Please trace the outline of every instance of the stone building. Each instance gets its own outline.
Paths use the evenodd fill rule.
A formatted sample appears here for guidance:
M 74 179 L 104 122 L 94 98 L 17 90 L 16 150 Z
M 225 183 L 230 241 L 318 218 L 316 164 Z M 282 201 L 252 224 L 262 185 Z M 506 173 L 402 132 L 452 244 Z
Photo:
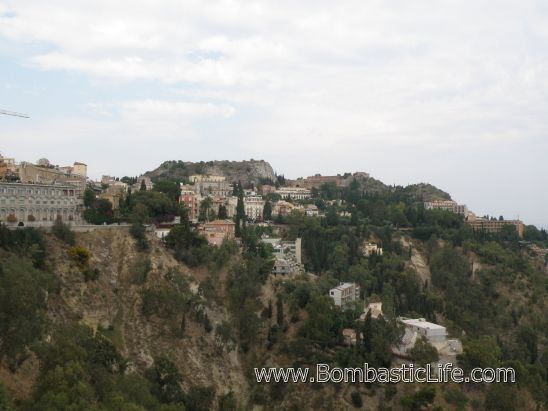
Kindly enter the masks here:
M 220 197 L 223 198 L 230 196 L 232 193 L 232 185 L 227 182 L 224 176 L 206 175 L 193 175 L 188 178 L 196 187 L 196 192 L 201 195 L 204 196 Z
M 230 220 L 213 220 L 215 221 L 207 222 L 199 226 L 198 230 L 204 235 L 210 245 L 218 246 L 222 244 L 225 239 L 230 240 L 235 238 L 235 223 Z
M 86 187 L 86 176 L 84 175 L 74 173 L 74 167 L 63 167 L 61 168 L 50 166 L 46 159 L 41 159 L 39 163 L 43 165 L 37 165 L 26 162 L 21 162 L 18 169 L 19 178 L 22 183 L 53 184 L 65 184 L 74 185 L 73 190 L 76 190 L 76 195 L 78 198 L 82 198 Z M 80 173 L 86 167 L 83 163 L 75 163 Z
M 81 222 L 81 214 L 83 205 L 82 200 L 78 196 L 78 187 L 68 184 L 51 184 L 8 182 L 0 182 L 0 221 L 4 223 L 37 223 L 49 225 L 59 217 L 65 222 L 73 221 L 76 222 Z
M 492 218 L 482 217 L 478 217 L 473 213 L 469 213 L 466 222 L 473 230 L 478 231 L 482 231 L 490 233 L 497 233 L 502 231 L 505 226 L 515 226 L 517 233 L 520 238 L 523 238 L 525 228 L 524 223 L 520 220 L 501 220 Z

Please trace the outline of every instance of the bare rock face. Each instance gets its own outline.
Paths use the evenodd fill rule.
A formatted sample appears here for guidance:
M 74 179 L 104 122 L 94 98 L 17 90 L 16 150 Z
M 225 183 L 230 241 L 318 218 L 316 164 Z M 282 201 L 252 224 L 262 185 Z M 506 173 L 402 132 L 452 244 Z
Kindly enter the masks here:
M 273 182 L 276 177 L 272 167 L 269 163 L 263 160 L 256 160 L 255 159 L 240 161 L 230 161 L 226 160 L 218 161 L 199 162 L 167 161 L 163 163 L 156 169 L 144 174 L 154 179 L 160 179 L 164 178 L 185 180 L 192 175 L 199 174 L 222 175 L 230 182 L 236 182 L 240 181 L 245 185 Z

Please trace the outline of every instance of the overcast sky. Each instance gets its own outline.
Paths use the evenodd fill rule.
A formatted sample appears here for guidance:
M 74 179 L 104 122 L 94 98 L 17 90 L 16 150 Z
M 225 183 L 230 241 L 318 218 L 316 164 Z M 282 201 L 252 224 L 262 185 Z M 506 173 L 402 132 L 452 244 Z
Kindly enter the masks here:
M 361 170 L 389 184 L 429 182 L 441 188 L 479 214 L 502 215 L 548 228 L 548 2 L 544 0 L 470 0 L 312 1 L 50 0 L 0 0 L 0 108 L 30 114 L 31 119 L 0 116 L 0 149 L 4 155 L 31 162 L 45 156 L 58 165 L 80 160 L 88 164 L 90 175 L 137 175 L 158 166 L 163 160 L 266 159 L 277 172 L 292 178 L 320 173 L 324 175 Z

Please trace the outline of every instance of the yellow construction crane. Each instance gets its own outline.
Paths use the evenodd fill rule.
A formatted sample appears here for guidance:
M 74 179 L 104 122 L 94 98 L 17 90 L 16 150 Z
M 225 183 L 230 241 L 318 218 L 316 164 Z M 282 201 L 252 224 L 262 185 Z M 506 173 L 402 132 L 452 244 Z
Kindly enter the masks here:
M 15 112 L 8 111 L 0 109 L 0 114 L 6 115 L 19 117 L 26 118 L 30 118 L 30 116 L 23 114 Z

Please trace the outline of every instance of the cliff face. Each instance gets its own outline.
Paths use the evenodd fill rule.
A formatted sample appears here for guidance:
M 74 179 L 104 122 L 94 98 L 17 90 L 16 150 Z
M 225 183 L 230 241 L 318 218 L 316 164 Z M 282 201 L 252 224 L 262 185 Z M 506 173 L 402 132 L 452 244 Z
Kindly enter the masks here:
M 144 174 L 154 179 L 162 178 L 183 180 L 194 174 L 202 174 L 221 175 L 226 177 L 227 181 L 232 182 L 241 181 L 244 185 L 261 183 L 261 181 L 270 180 L 274 181 L 275 175 L 271 165 L 263 160 L 253 160 L 236 161 L 230 161 L 226 160 L 220 161 L 199 162 L 167 161 L 163 163 L 156 169 Z
M 219 396 L 231 390 L 242 400 L 248 396 L 248 388 L 236 346 L 223 344 L 216 332 L 217 326 L 230 320 L 227 310 L 212 299 L 203 297 L 198 284 L 211 274 L 198 270 L 191 270 L 177 261 L 155 236 L 149 235 L 150 249 L 144 252 L 138 252 L 133 239 L 125 229 L 99 229 L 93 232 L 77 234 L 77 244 L 86 248 L 91 254 L 89 266 L 100 271 L 99 279 L 86 282 L 83 275 L 67 257 L 67 245 L 48 235 L 48 266 L 54 270 L 59 283 L 59 290 L 48 297 L 48 316 L 52 325 L 62 325 L 74 321 L 84 324 L 106 335 L 129 362 L 128 371 L 140 373 L 153 364 L 153 359 L 160 356 L 166 356 L 176 364 L 183 377 L 183 386 L 196 385 L 213 388 Z M 147 290 L 163 291 L 170 288 L 169 279 L 173 272 L 180 273 L 178 287 L 186 293 L 188 301 L 192 301 L 192 307 L 185 315 L 176 310 L 168 317 L 160 312 L 146 313 L 144 308 Z M 32 354 L 14 374 L 0 365 L 0 377 L 16 399 L 28 397 L 31 387 L 38 375 L 38 361 Z M 220 271 L 215 278 L 225 275 Z

